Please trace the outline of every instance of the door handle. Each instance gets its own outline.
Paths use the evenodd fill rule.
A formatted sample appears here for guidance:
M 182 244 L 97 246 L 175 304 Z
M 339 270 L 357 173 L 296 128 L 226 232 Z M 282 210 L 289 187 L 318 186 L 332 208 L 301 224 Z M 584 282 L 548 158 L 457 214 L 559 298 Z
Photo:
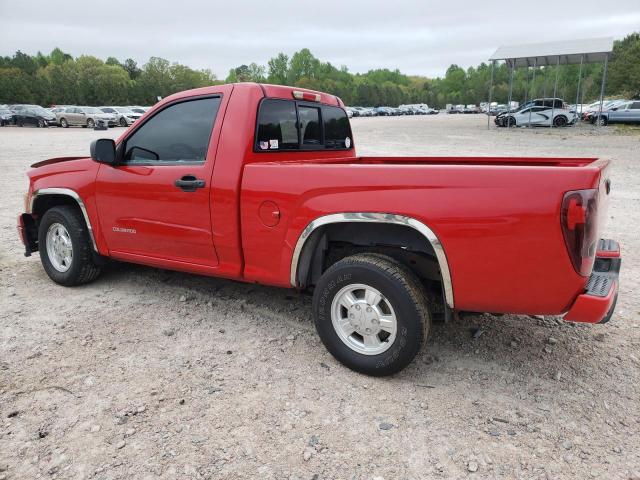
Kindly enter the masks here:
M 199 188 L 204 188 L 206 184 L 204 180 L 198 179 L 193 175 L 185 175 L 174 182 L 175 186 L 181 189 L 186 192 L 195 192 Z

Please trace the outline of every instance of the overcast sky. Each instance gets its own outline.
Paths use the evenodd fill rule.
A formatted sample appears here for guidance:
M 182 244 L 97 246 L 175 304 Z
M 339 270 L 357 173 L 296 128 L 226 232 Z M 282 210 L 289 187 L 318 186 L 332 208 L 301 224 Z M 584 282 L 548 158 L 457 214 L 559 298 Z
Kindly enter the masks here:
M 345 65 L 354 73 L 376 68 L 398 68 L 405 73 L 440 77 L 452 62 L 466 68 L 484 61 L 501 45 L 608 36 L 618 39 L 635 30 L 640 30 L 640 0 L 477 1 L 373 0 L 279 1 L 275 0 L 217 1 L 182 0 L 167 2 L 140 0 L 0 0 L 0 55 L 11 55 L 18 49 L 31 54 L 41 51 L 47 53 L 57 46 L 74 56 L 89 54 L 105 59 L 111 55 L 123 60 L 129 57 L 142 64 L 151 56 L 158 56 L 196 68 L 209 68 L 223 80 L 231 67 L 253 62 L 265 65 L 268 59 L 281 51 L 290 54 L 307 46 L 317 57 L 338 66 Z

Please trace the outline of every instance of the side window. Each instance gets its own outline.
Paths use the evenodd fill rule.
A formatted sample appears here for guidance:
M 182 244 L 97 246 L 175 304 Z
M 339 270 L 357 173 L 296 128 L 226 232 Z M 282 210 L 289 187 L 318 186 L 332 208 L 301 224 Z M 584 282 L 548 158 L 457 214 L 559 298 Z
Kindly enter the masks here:
M 296 107 L 295 102 L 269 99 L 262 102 L 260 108 L 256 139 L 257 143 L 256 147 L 260 150 L 297 149 L 299 144 L 298 137 Z
M 640 102 L 633 102 L 630 106 L 629 108 L 635 110 L 640 110 Z
M 323 121 L 324 125 L 325 143 L 325 148 L 335 148 L 339 149 L 351 147 L 352 143 L 350 126 L 347 114 L 341 108 L 328 106 L 324 106 L 322 110 Z
M 182 162 L 191 163 L 204 163 L 214 122 L 220 105 L 220 96 L 201 99 L 184 101 L 170 106 L 162 110 L 147 121 L 126 140 L 124 159 L 128 164 L 162 164 Z
M 315 107 L 299 106 L 298 111 L 300 132 L 303 146 L 305 145 L 318 146 L 322 144 L 321 130 L 320 125 L 320 109 Z

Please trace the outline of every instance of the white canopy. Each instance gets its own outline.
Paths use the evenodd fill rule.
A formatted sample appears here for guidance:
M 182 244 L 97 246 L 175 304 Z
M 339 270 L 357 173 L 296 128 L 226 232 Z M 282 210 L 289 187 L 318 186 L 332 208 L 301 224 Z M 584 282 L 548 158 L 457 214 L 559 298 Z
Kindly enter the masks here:
M 613 48 L 613 37 L 608 37 L 596 38 L 520 45 L 504 46 L 499 47 L 489 60 L 505 60 L 511 67 L 542 66 L 561 64 L 572 64 L 602 62 L 611 52 Z

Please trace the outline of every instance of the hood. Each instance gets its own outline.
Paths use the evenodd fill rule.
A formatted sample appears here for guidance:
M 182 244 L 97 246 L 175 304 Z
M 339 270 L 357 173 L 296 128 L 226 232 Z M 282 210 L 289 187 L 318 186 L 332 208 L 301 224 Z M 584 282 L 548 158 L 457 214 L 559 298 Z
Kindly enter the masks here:
M 47 165 L 64 162 L 81 159 L 86 158 L 86 156 L 77 156 L 75 157 L 58 157 L 45 160 L 38 162 L 35 163 L 31 165 L 31 168 L 38 168 Z

